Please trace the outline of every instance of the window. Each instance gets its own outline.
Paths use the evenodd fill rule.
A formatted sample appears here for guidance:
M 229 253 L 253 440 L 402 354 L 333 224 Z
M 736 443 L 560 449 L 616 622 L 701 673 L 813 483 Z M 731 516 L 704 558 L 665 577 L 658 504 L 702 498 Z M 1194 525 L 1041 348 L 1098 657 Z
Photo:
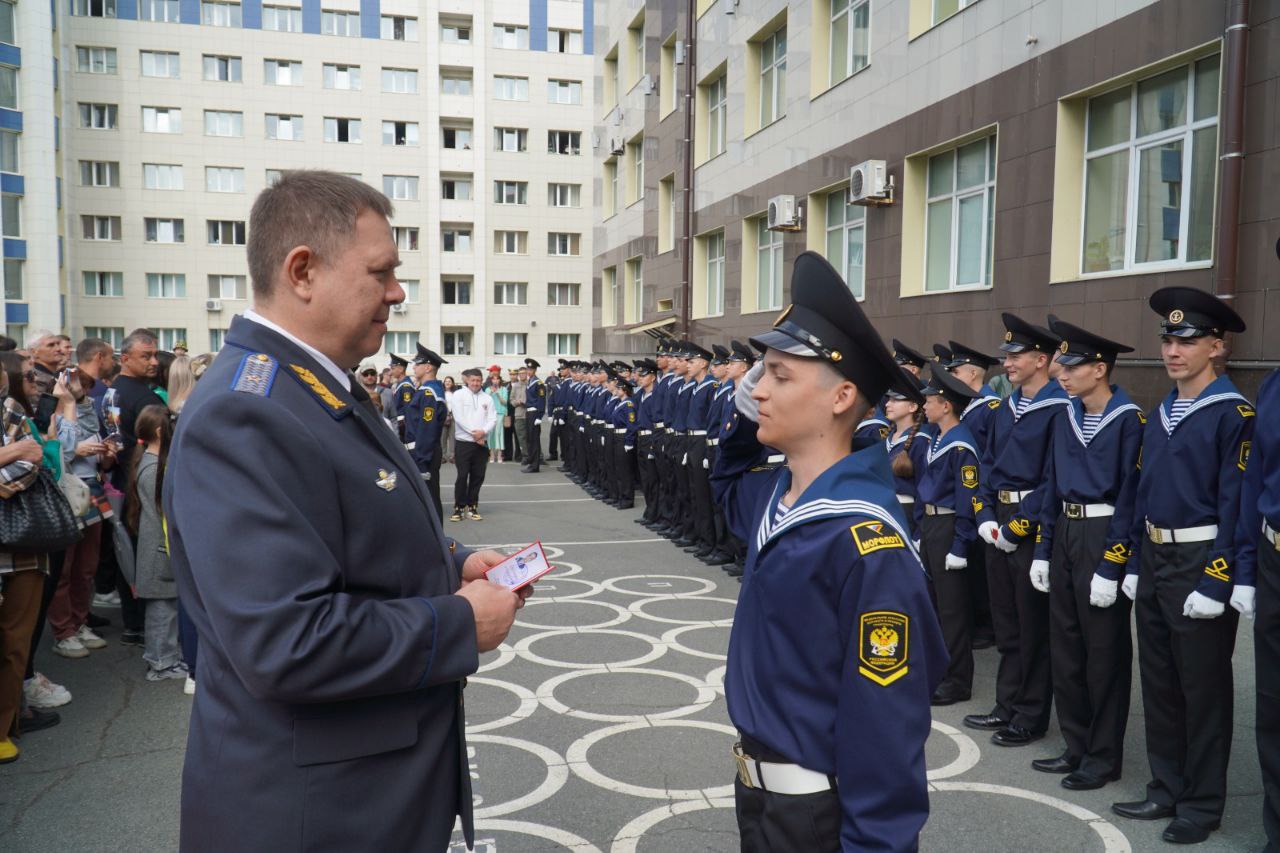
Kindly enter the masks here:
M 527 333 L 494 333 L 494 354 L 499 356 L 506 355 L 525 355 L 527 351 Z
M 676 223 L 676 207 L 675 176 L 673 174 L 659 181 L 658 226 L 658 253 L 673 251 L 675 245 Z
M 602 325 L 609 326 L 618 324 L 618 308 L 623 304 L 620 289 L 623 280 L 618 276 L 616 267 L 609 267 L 602 270 Z
M 111 345 L 114 349 L 118 350 L 122 343 L 125 336 L 125 329 L 122 327 L 90 327 L 86 326 L 84 329 L 85 337 L 89 337 L 98 338 L 105 341 Z
M 412 69 L 390 68 L 383 67 L 382 72 L 382 91 L 388 93 L 416 94 L 418 90 L 418 72 Z
M 581 206 L 581 184 L 548 183 L 548 205 L 552 207 L 571 208 L 577 208 Z
M 448 225 L 442 225 L 442 251 L 450 253 L 471 253 L 471 230 L 470 226 Z
M 182 165 L 143 163 L 144 189 L 171 190 L 183 190 L 183 169 Z
M 93 103 L 78 103 L 80 118 L 80 127 L 88 129 L 116 129 L 118 125 L 118 108 L 116 104 Z
M 995 137 L 988 137 L 929 158 L 928 164 L 925 250 L 926 254 L 925 291 L 943 291 L 959 288 L 991 285 L 995 183 Z
M 19 259 L 5 259 L 3 263 L 4 298 L 8 300 L 24 300 L 24 261 Z M 22 332 L 26 326 L 10 323 L 7 329 L 9 336 L 13 337 L 21 346 L 24 339 Z
M 761 216 L 756 220 L 757 234 L 756 283 L 756 308 L 760 311 L 781 309 L 783 285 L 783 238 L 781 232 L 770 231 L 767 226 L 767 217 Z
M 602 78 L 604 87 L 603 102 L 606 107 L 618 104 L 621 90 L 619 76 L 619 63 L 616 45 L 605 58 Z
M 7 0 L 0 4 L 0 42 L 11 44 L 16 44 L 14 13 L 14 3 Z
M 628 205 L 644 198 L 644 142 L 642 136 L 638 136 L 627 144 L 626 157 L 630 172 L 628 176 L 629 181 L 627 199 Z
M 237 167 L 221 167 L 211 166 L 206 168 L 206 191 L 211 192 L 229 192 L 240 193 L 244 192 L 244 169 Z
M 142 109 L 143 131 L 151 133 L 180 134 L 182 130 L 181 112 L 180 108 L 143 106 Z
M 442 304 L 471 304 L 471 280 L 447 279 L 441 281 L 442 289 Z
M 141 75 L 147 77 L 180 78 L 180 54 L 173 52 L 140 51 Z
M 414 42 L 418 41 L 418 20 L 412 17 L 396 16 L 385 16 L 380 17 L 380 38 L 387 40 L 392 40 Z
M 494 79 L 494 98 L 498 100 L 517 101 L 528 101 L 528 78 L 496 75 Z
M 555 256 L 578 256 L 580 252 L 580 234 L 563 232 L 549 232 L 548 237 L 548 254 Z
M 76 46 L 77 72 L 110 75 L 117 73 L 117 51 L 113 48 Z M 5 3 L 6 8 L 12 9 L 12 5 Z
M 0 66 L 0 108 L 18 109 L 18 72 L 16 68 L 5 66 Z
M 548 286 L 547 305 L 552 306 L 578 306 L 580 302 L 580 285 L 576 283 L 564 283 L 550 282 Z
M 265 172 L 265 183 L 267 187 L 274 186 L 281 178 L 284 170 L 274 169 L 267 169 Z
M 708 316 L 718 316 L 724 314 L 725 236 L 723 229 L 704 238 L 706 257 L 706 300 L 705 309 Z
M 936 24 L 956 14 L 963 9 L 978 1 L 976 0 L 932 0 L 933 10 L 933 24 Z
M 299 86 L 303 84 L 302 71 L 302 62 L 280 59 L 265 59 L 264 64 L 264 81 L 266 85 L 289 86 Z
M 616 156 L 604 162 L 605 204 L 606 218 L 616 214 L 622 209 L 624 198 L 622 183 L 622 170 L 620 162 Z
M 829 42 L 829 85 L 834 85 L 849 77 L 869 64 L 869 37 L 871 0 L 831 0 L 831 12 Z
M 242 61 L 240 57 L 219 55 L 203 55 L 203 79 L 207 81 L 232 82 L 242 82 Z
M 528 231 L 495 230 L 494 254 L 517 254 L 522 255 L 527 254 L 527 245 Z
M 384 351 L 392 353 L 407 353 L 416 352 L 419 336 L 419 332 L 388 332 L 384 339 Z
M 549 333 L 547 340 L 547 354 L 553 356 L 571 356 L 579 354 L 579 333 Z
M 644 28 L 645 20 L 643 10 L 628 28 L 626 40 L 628 64 L 627 89 L 632 88 L 640 79 L 645 72 L 646 60 L 646 42 Z
M 209 329 L 210 352 L 218 352 L 222 348 L 227 330 L 225 329 Z
M 95 187 L 116 187 L 120 186 L 119 175 L 119 163 L 112 161 L 83 161 L 79 161 L 81 176 L 81 185 Z
M 441 74 L 441 93 L 447 95 L 470 96 L 472 92 L 472 76 L 456 72 Z
M 661 46 L 658 81 L 659 85 L 659 116 L 664 118 L 675 109 L 677 93 L 675 53 L 676 49 L 677 33 L 673 32 Z
M 577 105 L 582 104 L 582 83 L 579 81 L 550 79 L 548 83 L 548 102 L 556 104 Z
M 548 51 L 566 54 L 583 54 L 583 37 L 581 31 L 557 29 L 549 29 L 548 34 Z
M 328 10 L 321 10 L 321 33 L 327 35 L 354 37 L 360 37 L 360 14 L 356 11 Z
M 442 126 L 442 147 L 451 150 L 470 150 L 472 145 L 472 128 L 466 127 Z
M 123 274 L 119 272 L 98 272 L 84 271 L 82 277 L 85 297 L 123 297 Z
M 467 356 L 471 354 L 471 331 L 443 330 L 442 335 L 443 355 L 452 355 Z
M 357 119 L 347 118 L 325 117 L 323 121 L 324 142 L 351 143 L 361 143 L 361 121 Z
M 727 75 L 723 74 L 714 81 L 705 86 L 707 109 L 707 159 L 725 152 L 727 145 Z
M 550 130 L 548 134 L 548 154 L 579 155 L 581 148 L 581 131 Z
M 392 234 L 398 250 L 403 251 L 417 251 L 419 248 L 419 227 L 392 226 Z
M 361 89 L 361 67 L 357 65 L 344 65 L 325 63 L 322 68 L 323 86 L 327 89 L 357 91 Z
M 442 176 L 441 183 L 441 199 L 456 200 L 470 200 L 472 196 L 472 182 L 470 176 Z
M 208 245 L 241 246 L 246 245 L 246 235 L 245 222 L 241 220 L 207 220 L 207 227 Z
M 523 182 L 496 180 L 494 184 L 494 203 L 505 205 L 527 205 L 527 198 L 528 182 Z
M 786 29 L 785 25 L 760 42 L 760 80 L 759 127 L 765 127 L 785 115 L 786 41 Z
M 279 140 L 298 141 L 302 140 L 303 126 L 302 116 L 275 114 L 266 114 L 265 119 L 266 138 Z
M 448 44 L 470 44 L 471 40 L 471 29 L 468 24 L 450 23 L 441 23 L 441 42 Z
M 205 26 L 232 27 L 238 28 L 242 26 L 241 4 L 237 3 L 214 2 L 213 0 L 201 0 L 201 21 Z
M 865 227 L 866 209 L 861 206 L 847 204 L 848 194 L 846 188 L 829 193 L 826 197 L 826 233 L 825 254 L 828 260 L 840 273 L 856 299 L 861 300 L 865 295 Z
M 243 137 L 243 116 L 242 112 L 218 111 L 210 111 L 206 110 L 204 114 L 204 131 L 206 136 L 235 137 Z
M 1215 55 L 1091 99 L 1088 103 L 1084 171 L 1084 220 L 1081 273 L 1088 274 L 1211 261 L 1218 152 L 1217 141 L 1220 56 Z
M 17 238 L 21 237 L 21 209 L 22 201 L 21 196 L 6 194 L 0 197 L 0 222 L 3 226 L 1 233 L 5 237 L 12 237 Z
M 0 130 L 0 172 L 6 172 L 17 173 L 20 168 L 20 162 L 18 142 L 18 134 L 12 131 Z
M 625 261 L 625 293 L 628 298 L 624 310 L 624 322 L 639 322 L 643 315 L 643 265 L 642 258 L 633 258 Z
M 420 304 L 420 280 L 412 279 L 401 279 L 399 282 L 406 295 L 404 302 L 408 304 Z
M 527 129 L 520 128 L 496 127 L 494 132 L 495 138 L 495 150 L 507 152 L 523 152 L 527 150 Z
M 246 275 L 208 275 L 208 290 L 209 298 L 225 300 L 246 300 L 247 289 L 246 284 Z
M 493 28 L 492 47 L 500 49 L 529 49 L 528 28 L 523 26 L 495 24 Z
M 302 8 L 266 5 L 261 7 L 261 29 L 269 31 L 302 32 Z
M 81 215 L 82 239 L 94 241 L 119 241 L 121 237 L 121 218 L 116 216 Z
M 156 333 L 158 340 L 158 349 L 172 351 L 178 343 L 186 341 L 188 337 L 186 328 L 154 328 L 151 330 Z
M 144 21 L 180 23 L 180 0 L 141 0 L 139 19 Z
M 383 175 L 383 193 L 393 200 L 418 200 L 418 178 L 415 176 Z
M 393 121 L 382 121 L 382 141 L 383 145 L 407 146 L 419 146 L 419 125 L 415 122 Z
M 148 217 L 144 219 L 144 230 L 146 242 L 159 243 L 181 243 L 185 242 L 184 219 L 165 219 Z
M 78 16 L 116 18 L 116 0 L 72 0 L 72 14 Z
M 496 282 L 494 286 L 494 305 L 527 305 L 527 282 Z
M 169 273 L 146 273 L 147 298 L 184 298 L 186 294 L 185 289 L 185 275 Z

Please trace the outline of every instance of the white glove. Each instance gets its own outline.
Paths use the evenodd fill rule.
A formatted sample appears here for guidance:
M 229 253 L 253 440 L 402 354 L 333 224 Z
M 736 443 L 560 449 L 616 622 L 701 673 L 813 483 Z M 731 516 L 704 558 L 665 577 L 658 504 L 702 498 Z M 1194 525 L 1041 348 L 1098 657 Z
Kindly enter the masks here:
M 702 468 L 705 469 L 709 470 L 710 464 L 709 466 L 709 461 L 705 457 L 702 461 Z
M 682 457 L 680 464 L 682 466 L 687 466 L 688 462 L 688 455 L 686 452 Z
M 1138 587 L 1138 575 L 1136 574 L 1127 574 L 1124 578 L 1121 585 L 1122 590 L 1127 597 L 1131 600 L 1135 600 Z
M 945 570 L 949 571 L 956 570 L 966 569 L 968 564 L 966 558 L 948 553 L 945 558 Z
M 995 545 L 997 541 L 999 527 L 997 523 L 988 520 L 980 525 L 978 531 L 979 536 L 985 541 L 990 544 Z
M 1195 619 L 1210 619 L 1222 615 L 1225 611 L 1225 605 L 1206 596 L 1194 590 L 1188 597 L 1184 604 L 1183 615 Z
M 1108 580 L 1096 574 L 1091 579 L 1089 603 L 1094 607 L 1106 608 L 1116 604 L 1120 581 Z
M 735 404 L 739 412 L 744 416 L 753 421 L 758 421 L 758 403 L 752 398 L 751 394 L 759 380 L 763 375 L 765 367 L 762 359 L 747 372 L 735 389 Z
M 912 544 L 914 548 L 917 552 L 920 552 L 922 547 L 922 542 L 919 540 L 913 540 Z
M 1040 592 L 1045 593 L 1049 593 L 1049 562 L 1046 560 L 1033 560 L 1029 572 L 1031 582 L 1034 588 Z M 1000 547 L 998 542 L 996 547 Z
M 1001 529 L 997 528 L 993 544 L 1000 550 L 1006 553 L 1013 553 L 1017 551 L 1018 545 L 1005 538 Z
M 1255 617 L 1255 603 L 1256 587 L 1235 585 L 1230 600 L 1230 605 L 1240 613 L 1250 619 Z
M 533 421 L 534 426 L 539 426 L 543 423 L 541 418 L 538 418 Z
M 632 447 L 628 447 L 624 446 L 624 451 L 626 452 L 630 452 L 634 450 L 636 448 Z

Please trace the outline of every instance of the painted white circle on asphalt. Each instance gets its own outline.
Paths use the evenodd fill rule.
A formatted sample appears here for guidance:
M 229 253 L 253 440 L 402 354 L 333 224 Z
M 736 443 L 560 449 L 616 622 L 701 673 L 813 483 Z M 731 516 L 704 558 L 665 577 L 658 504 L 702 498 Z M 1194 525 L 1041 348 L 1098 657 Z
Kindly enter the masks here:
M 689 800 L 731 797 L 733 793 L 733 784 L 696 789 L 667 789 L 631 784 L 610 778 L 591 766 L 588 759 L 588 752 L 593 745 L 604 739 L 617 734 L 649 728 L 697 728 L 725 734 L 736 741 L 737 730 L 724 724 L 690 720 L 654 720 L 652 721 L 625 723 L 596 730 L 574 742 L 567 751 L 566 758 L 571 770 L 582 779 L 606 790 L 643 798 Z M 725 775 L 732 774 L 732 767 L 727 758 L 729 752 L 726 748 Z
M 619 830 L 610 847 L 610 853 L 635 853 L 638 844 L 644 833 L 666 819 L 691 812 L 714 808 L 735 808 L 735 799 L 731 797 L 706 800 L 690 800 L 664 805 L 638 816 Z
M 730 627 L 712 623 L 694 625 L 687 625 L 674 628 L 663 634 L 660 640 L 675 650 L 697 657 L 713 660 L 726 661 L 727 655 L 695 649 L 682 644 L 679 640 L 680 636 L 687 632 L 715 628 Z
M 488 734 L 468 735 L 468 744 L 485 743 L 506 746 L 528 752 L 541 760 L 547 768 L 547 776 L 540 785 L 531 792 L 520 797 L 502 803 L 476 808 L 474 814 L 476 819 L 502 816 L 533 806 L 554 796 L 568 780 L 568 771 L 565 761 L 554 751 L 540 744 L 525 740 Z
M 597 595 L 604 591 L 603 584 L 593 581 L 557 574 L 554 571 L 535 582 L 535 597 L 530 599 L 528 603 L 546 600 L 566 601 L 584 599 Z M 565 584 L 580 584 L 586 586 L 587 590 L 583 592 L 566 592 Z
M 937 792 L 956 791 L 994 794 L 1024 799 L 1054 808 L 1082 821 L 1100 837 L 1104 845 L 1104 853 L 1131 853 L 1131 845 L 1120 830 L 1101 816 L 1073 803 L 1051 796 L 1008 786 L 974 782 L 929 782 L 930 789 Z
M 489 672 L 500 668 L 508 663 L 517 656 L 513 647 L 504 642 L 500 644 L 497 650 L 498 654 L 494 659 L 484 664 L 478 668 L 477 674 Z
M 507 832 L 540 838 L 562 846 L 575 853 L 602 853 L 599 848 L 582 838 L 568 831 L 531 822 L 514 820 L 494 820 L 476 820 L 475 825 L 476 832 Z
M 959 754 L 953 761 L 942 767 L 927 771 L 927 779 L 931 781 L 944 779 L 959 775 L 971 769 L 979 763 L 981 756 L 979 748 L 969 736 L 952 726 L 933 720 L 930 727 L 948 737 L 957 745 Z
M 602 583 L 605 588 L 620 594 L 645 598 L 662 597 L 695 597 L 713 591 L 718 587 L 710 580 L 683 575 L 663 574 L 636 574 L 607 579 Z M 650 585 L 650 591 L 640 592 L 624 588 L 619 584 L 633 580 L 640 580 Z M 698 584 L 698 587 L 690 591 L 672 591 L 678 583 Z
M 529 599 L 514 623 L 523 627 L 549 630 L 570 628 L 582 630 L 610 628 L 630 620 L 633 614 L 624 607 L 610 602 L 575 599 L 550 598 L 546 599 Z M 582 624 L 572 626 L 540 624 L 530 621 L 528 615 L 530 607 L 535 606 L 540 607 L 557 603 L 566 603 L 582 606 L 590 606 L 607 608 L 613 612 L 614 617 L 598 623 Z
M 733 622 L 732 611 L 737 604 L 736 600 L 725 598 L 701 595 L 696 597 L 665 596 L 644 598 L 631 602 L 627 608 L 636 615 L 649 620 L 667 624 L 691 626 L 719 626 L 724 627 L 731 626 Z M 687 619 L 679 619 L 659 616 L 646 612 L 645 608 L 665 601 L 698 602 L 698 603 L 711 601 L 725 603 L 731 606 L 731 613 L 729 617 L 717 620 L 699 619 L 695 620 Z
M 477 724 L 467 723 L 467 735 L 489 731 L 511 725 L 532 715 L 536 710 L 538 703 L 536 695 L 527 688 L 517 684 L 486 678 L 473 676 L 468 679 L 468 685 L 481 684 L 509 691 L 515 695 L 519 701 L 519 705 L 516 711 L 499 719 Z
M 669 648 L 652 637 L 636 632 L 613 629 L 585 629 L 561 628 L 546 631 L 526 637 L 519 641 L 514 648 L 517 655 L 529 661 L 549 666 L 577 670 L 601 670 L 644 666 L 662 657 Z M 649 652 L 630 659 L 608 663 L 590 663 L 562 661 L 547 658 L 534 653 L 531 647 L 538 641 L 552 637 L 600 635 L 622 636 L 644 641 L 650 644 L 651 648 Z
M 694 677 L 680 673 L 653 669 L 612 667 L 607 670 L 584 670 L 565 673 L 547 680 L 536 691 L 537 700 L 554 713 L 566 715 L 581 719 L 608 722 L 642 722 L 683 717 L 702 711 L 713 702 L 717 695 L 715 689 Z M 601 676 L 606 675 L 643 675 L 670 678 L 693 687 L 697 692 L 697 698 L 694 703 L 677 708 L 649 714 L 606 714 L 570 708 L 555 698 L 554 693 L 557 688 L 566 682 L 587 676 Z
M 725 695 L 725 677 L 728 666 L 720 666 L 709 672 L 705 679 L 707 684 L 713 686 L 721 695 Z

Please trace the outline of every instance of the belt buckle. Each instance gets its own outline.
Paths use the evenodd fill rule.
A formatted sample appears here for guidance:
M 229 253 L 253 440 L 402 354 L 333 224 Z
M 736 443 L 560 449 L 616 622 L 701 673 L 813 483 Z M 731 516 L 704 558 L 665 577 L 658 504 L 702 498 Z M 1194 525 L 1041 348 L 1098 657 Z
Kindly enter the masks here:
M 1151 541 L 1155 544 L 1164 544 L 1163 539 L 1163 535 L 1160 529 L 1148 522 L 1147 526 L 1148 536 Z
M 1013 503 L 1010 499 L 1010 492 L 1006 490 L 999 490 L 997 494 L 998 499 L 1000 503 L 1006 504 Z
M 1069 503 L 1064 503 L 1064 513 L 1068 519 L 1077 520 L 1085 518 L 1085 508 L 1083 504 Z
M 752 781 L 748 767 L 748 761 L 753 760 L 743 752 L 741 741 L 734 744 L 732 751 L 737 768 L 738 777 L 744 786 L 750 789 L 756 788 Z

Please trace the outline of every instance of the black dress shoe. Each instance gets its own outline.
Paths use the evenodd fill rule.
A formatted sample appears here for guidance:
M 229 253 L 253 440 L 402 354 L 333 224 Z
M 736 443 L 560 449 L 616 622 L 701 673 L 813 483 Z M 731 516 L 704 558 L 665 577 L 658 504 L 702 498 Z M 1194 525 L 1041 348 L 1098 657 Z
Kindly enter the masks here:
M 706 546 L 702 546 L 691 552 L 696 559 L 702 560 L 711 555 L 714 549 Z M 721 561 L 717 561 L 718 564 Z
M 936 707 L 952 705 L 970 699 L 970 693 L 966 693 L 956 689 L 952 689 L 944 687 L 940 687 L 931 697 L 931 705 Z
M 1093 790 L 1098 789 L 1106 785 L 1109 779 L 1083 771 L 1077 770 L 1064 777 L 1060 783 L 1063 788 L 1070 790 Z
M 697 544 L 692 540 L 682 536 L 671 541 L 678 547 L 685 548 Z
M 972 641 L 972 648 L 975 650 L 981 650 L 993 647 L 995 644 L 994 636 L 990 634 L 975 634 Z
M 740 578 L 743 576 L 744 570 L 736 565 L 732 567 L 723 569 L 731 577 Z
M 615 504 L 615 507 L 620 510 L 634 509 L 634 502 L 620 502 Z
M 1207 840 L 1212 829 L 1216 829 L 1218 825 L 1206 826 L 1194 822 L 1186 818 L 1175 818 L 1161 834 L 1164 841 L 1175 844 L 1195 844 Z
M 714 566 L 718 566 L 732 562 L 732 557 L 722 551 L 713 551 L 701 560 L 705 563 Z
M 1016 724 L 1010 724 L 993 734 L 991 740 L 993 744 L 1006 747 L 1019 747 L 1029 744 L 1042 738 L 1044 733 L 1037 733 Z
M 1079 761 L 1071 759 L 1066 752 L 1061 755 L 1053 758 L 1038 759 L 1031 761 L 1031 767 L 1040 772 L 1054 774 L 1072 774 L 1079 768 Z
M 1173 807 L 1164 805 L 1149 800 L 1139 801 L 1114 803 L 1111 808 L 1114 813 L 1122 817 L 1138 820 L 1155 820 L 1173 817 L 1175 812 Z
M 29 706 L 26 713 L 19 717 L 19 727 L 23 735 L 58 725 L 60 721 L 60 716 L 57 712 L 43 710 Z
M 999 716 L 993 711 L 988 714 L 972 714 L 968 715 L 963 718 L 963 724 L 967 727 L 974 729 L 985 730 L 996 730 L 1001 729 L 1008 725 L 1008 721 Z

